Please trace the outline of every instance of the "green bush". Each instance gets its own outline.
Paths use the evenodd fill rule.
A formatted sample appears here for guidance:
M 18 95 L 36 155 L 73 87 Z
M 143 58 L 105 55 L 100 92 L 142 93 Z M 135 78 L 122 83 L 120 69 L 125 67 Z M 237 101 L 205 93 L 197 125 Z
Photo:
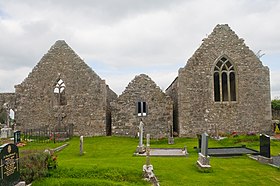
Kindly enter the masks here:
M 275 99 L 271 101 L 271 103 L 272 109 L 279 110 L 280 110 L 280 99 Z
M 24 152 L 26 153 L 21 153 L 25 155 L 24 156 L 20 158 L 20 179 L 26 181 L 27 185 L 28 184 L 35 180 L 48 176 L 48 169 L 51 168 L 56 168 L 57 164 L 56 160 L 56 156 L 46 153 L 42 152 L 28 151 Z

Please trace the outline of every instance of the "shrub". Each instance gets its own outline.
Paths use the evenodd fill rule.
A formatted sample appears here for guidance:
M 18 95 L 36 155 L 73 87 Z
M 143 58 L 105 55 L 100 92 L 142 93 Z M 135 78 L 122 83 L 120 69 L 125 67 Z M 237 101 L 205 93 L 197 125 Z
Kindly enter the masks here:
M 279 110 L 280 110 L 280 99 L 275 99 L 271 101 L 271 105 L 272 109 Z
M 28 184 L 34 181 L 35 180 L 48 176 L 48 169 L 51 168 L 56 168 L 57 164 L 56 156 L 52 154 L 48 153 L 31 151 L 26 151 L 25 153 L 21 153 L 25 155 L 24 156 L 20 158 L 20 179 L 25 181 Z

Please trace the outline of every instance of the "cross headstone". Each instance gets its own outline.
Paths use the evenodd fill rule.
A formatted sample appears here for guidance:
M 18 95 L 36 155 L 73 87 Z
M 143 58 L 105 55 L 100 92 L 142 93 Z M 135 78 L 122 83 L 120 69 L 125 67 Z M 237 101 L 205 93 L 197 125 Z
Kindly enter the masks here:
M 137 152 L 140 153 L 144 153 L 145 149 L 144 150 L 143 139 L 143 130 L 144 124 L 142 120 L 141 119 L 139 126 L 139 144 L 137 148 Z
M 146 165 L 149 166 L 150 164 L 150 134 L 147 134 L 147 138 L 146 136 L 147 141 L 146 144 L 147 142 L 146 146 L 147 144 L 146 149 Z
M 14 144 L 5 144 L 0 147 L 0 185 L 7 186 L 13 186 L 17 184 L 20 180 L 19 161 L 19 154 L 18 147 Z
M 83 155 L 83 136 L 80 136 L 80 155 Z
M 270 151 L 270 137 L 266 135 L 260 134 L 260 155 L 265 157 L 267 158 L 271 158 Z
M 209 155 L 208 154 L 208 134 L 207 133 L 203 133 L 201 139 L 201 153 L 205 156 Z
M 143 146 L 143 130 L 144 124 L 141 119 L 139 126 L 139 146 Z

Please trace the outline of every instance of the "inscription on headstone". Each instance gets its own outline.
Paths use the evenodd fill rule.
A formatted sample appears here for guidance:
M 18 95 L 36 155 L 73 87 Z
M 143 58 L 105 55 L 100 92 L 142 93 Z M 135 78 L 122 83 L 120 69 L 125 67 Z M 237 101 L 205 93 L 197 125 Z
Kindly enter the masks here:
M 0 147 L 0 185 L 7 186 L 13 186 L 18 183 L 20 179 L 19 162 L 19 156 L 18 147 L 14 144 L 5 144 Z
M 267 158 L 271 158 L 270 151 L 270 137 L 266 135 L 260 134 L 260 155 L 265 157 Z

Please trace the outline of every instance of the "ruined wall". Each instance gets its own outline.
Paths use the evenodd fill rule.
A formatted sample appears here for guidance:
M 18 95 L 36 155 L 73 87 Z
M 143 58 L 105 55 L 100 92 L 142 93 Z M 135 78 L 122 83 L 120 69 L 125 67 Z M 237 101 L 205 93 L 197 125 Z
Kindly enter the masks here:
M 166 90 L 166 94 L 170 96 L 172 98 L 173 102 L 173 130 L 174 136 L 178 136 L 180 132 L 180 129 L 178 125 L 179 123 L 179 110 L 178 105 L 179 107 L 178 100 L 178 78 L 176 78 Z
M 179 70 L 178 80 L 178 103 L 180 136 L 193 136 L 197 133 L 205 131 L 209 133 L 214 134 L 216 130 L 222 133 L 233 132 L 233 131 L 245 133 L 250 132 L 264 132 L 270 130 L 271 122 L 271 110 L 269 70 L 268 67 L 263 66 L 261 62 L 251 50 L 244 44 L 244 40 L 239 38 L 227 25 L 217 25 L 209 36 L 203 40 L 202 44 L 194 54 L 188 61 L 185 67 Z M 237 100 L 229 102 L 214 102 L 214 96 L 213 73 L 213 67 L 217 60 L 224 55 L 232 61 L 235 66 L 236 72 L 236 86 Z
M 280 120 L 280 110 L 272 109 L 272 119 L 275 120 Z
M 69 124 L 74 124 L 74 134 L 87 136 L 98 135 L 106 135 L 106 127 L 108 115 L 110 111 L 108 101 L 112 99 L 112 97 L 116 96 L 107 86 L 104 81 L 68 46 L 65 41 L 57 41 L 34 68 L 27 78 L 19 85 L 15 86 L 17 99 L 16 101 L 17 109 L 16 118 L 18 126 L 19 125 L 23 128 L 36 128 L 46 126 L 52 129 L 59 126 L 65 126 Z M 63 105 L 58 104 L 58 96 L 54 93 L 54 89 L 60 79 L 64 82 L 65 87 Z M 106 96 L 110 94 L 110 98 Z
M 155 83 L 146 75 L 142 74 L 135 77 L 129 84 L 119 98 L 111 103 L 112 109 L 112 135 L 118 135 L 135 137 L 139 131 L 138 126 L 142 117 L 144 124 L 144 136 L 148 133 L 154 138 L 168 137 L 170 133 L 170 127 L 172 127 L 173 120 L 172 119 L 172 114 L 173 110 L 172 101 L 170 97 L 165 95 Z M 147 116 L 141 117 L 137 116 L 137 101 L 143 101 L 147 103 Z
M 0 108 L 3 108 L 3 105 L 6 103 L 8 103 L 10 107 L 10 108 L 14 110 L 16 101 L 15 93 L 0 93 Z

